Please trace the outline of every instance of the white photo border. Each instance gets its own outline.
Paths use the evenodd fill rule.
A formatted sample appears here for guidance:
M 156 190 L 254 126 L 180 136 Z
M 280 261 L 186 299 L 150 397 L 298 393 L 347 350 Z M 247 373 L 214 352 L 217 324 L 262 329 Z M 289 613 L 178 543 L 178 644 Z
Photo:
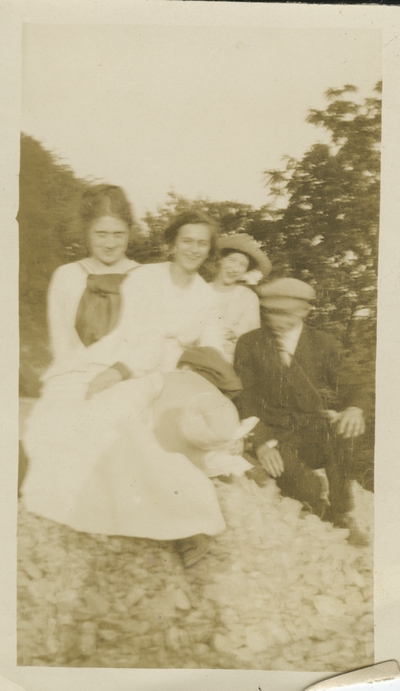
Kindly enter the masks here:
M 155 0 L 87 0 L 83 3 L 76 0 L 5 0 L 0 10 L 2 74 L 1 79 L 1 101 L 4 108 L 0 125 L 1 151 L 0 179 L 3 250 L 1 254 L 2 279 L 1 378 L 2 387 L 0 424 L 3 442 L 2 479 L 0 484 L 1 544 L 0 609 L 1 613 L 0 672 L 4 678 L 19 684 L 27 691 L 69 691 L 75 690 L 119 691 L 139 688 L 143 691 L 159 689 L 202 691 L 206 689 L 299 691 L 324 677 L 321 673 L 254 671 L 192 670 L 82 669 L 16 667 L 16 661 L 16 501 L 18 418 L 18 230 L 17 226 L 21 79 L 21 36 L 23 23 L 200 25 L 207 26 L 251 26 L 277 28 L 346 27 L 382 30 L 383 87 L 383 126 L 378 329 L 375 535 L 375 662 L 400 658 L 400 500 L 400 428 L 398 411 L 400 407 L 400 247 L 398 226 L 400 199 L 400 13 L 397 7 L 358 5 L 308 5 L 279 3 L 191 2 Z

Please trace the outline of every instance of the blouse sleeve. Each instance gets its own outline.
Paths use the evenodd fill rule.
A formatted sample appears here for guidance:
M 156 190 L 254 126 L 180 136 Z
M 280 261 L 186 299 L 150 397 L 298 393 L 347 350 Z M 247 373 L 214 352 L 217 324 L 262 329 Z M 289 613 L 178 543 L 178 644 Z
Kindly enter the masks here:
M 256 294 L 252 292 L 249 288 L 245 288 L 246 292 L 243 295 L 243 299 L 241 302 L 241 314 L 237 325 L 235 329 L 236 335 L 238 338 L 242 335 L 248 332 L 260 328 L 260 315 L 259 300 Z

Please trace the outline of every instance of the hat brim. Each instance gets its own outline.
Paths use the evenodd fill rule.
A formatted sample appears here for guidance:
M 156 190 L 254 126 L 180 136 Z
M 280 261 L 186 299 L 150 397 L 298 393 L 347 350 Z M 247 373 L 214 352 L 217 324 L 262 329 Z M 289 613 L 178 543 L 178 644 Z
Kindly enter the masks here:
M 236 440 L 240 440 L 249 434 L 253 430 L 256 425 L 260 421 L 258 417 L 252 416 L 241 421 L 236 431 L 235 438 Z
M 301 298 L 294 298 L 283 296 L 267 296 L 265 297 L 259 296 L 259 299 L 261 307 L 276 309 L 292 310 L 295 311 L 298 309 L 306 307 L 311 307 L 310 300 Z
M 231 249 L 249 256 L 254 260 L 257 265 L 256 268 L 260 270 L 265 278 L 270 274 L 272 267 L 270 260 L 262 250 L 256 246 L 254 239 L 247 234 L 241 234 L 229 236 L 225 236 L 218 238 L 217 244 L 219 249 Z

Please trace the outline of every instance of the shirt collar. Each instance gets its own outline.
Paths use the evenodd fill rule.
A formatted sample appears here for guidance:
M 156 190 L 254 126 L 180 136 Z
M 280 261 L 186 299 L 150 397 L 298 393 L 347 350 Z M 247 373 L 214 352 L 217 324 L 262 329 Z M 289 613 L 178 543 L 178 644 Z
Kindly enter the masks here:
M 293 328 L 282 336 L 281 336 L 279 340 L 284 347 L 286 351 L 292 355 L 295 353 L 303 328 L 303 323 L 300 323 L 299 325 Z

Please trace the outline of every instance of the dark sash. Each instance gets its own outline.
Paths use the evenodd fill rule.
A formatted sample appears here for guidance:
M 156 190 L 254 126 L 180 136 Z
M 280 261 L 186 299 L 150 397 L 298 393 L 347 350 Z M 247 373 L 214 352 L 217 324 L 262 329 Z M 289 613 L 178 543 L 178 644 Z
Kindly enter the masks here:
M 87 278 L 87 286 L 81 298 L 76 315 L 75 326 L 77 332 L 83 344 L 87 347 L 96 342 L 115 328 L 119 318 L 121 307 L 121 302 L 120 287 L 123 281 L 126 277 L 126 274 L 89 274 Z

